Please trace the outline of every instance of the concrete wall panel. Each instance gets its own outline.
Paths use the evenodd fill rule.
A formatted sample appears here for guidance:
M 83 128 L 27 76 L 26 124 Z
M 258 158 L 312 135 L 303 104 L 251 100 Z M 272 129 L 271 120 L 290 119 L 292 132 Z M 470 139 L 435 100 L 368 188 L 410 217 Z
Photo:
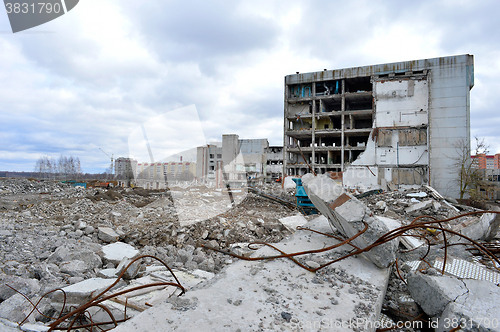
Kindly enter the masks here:
M 414 81 L 413 95 L 409 96 L 409 80 L 397 80 L 395 81 L 377 81 L 374 85 L 374 96 L 376 104 L 376 109 L 375 126 L 380 127 L 403 126 L 420 125 L 428 123 L 428 86 L 427 81 Z

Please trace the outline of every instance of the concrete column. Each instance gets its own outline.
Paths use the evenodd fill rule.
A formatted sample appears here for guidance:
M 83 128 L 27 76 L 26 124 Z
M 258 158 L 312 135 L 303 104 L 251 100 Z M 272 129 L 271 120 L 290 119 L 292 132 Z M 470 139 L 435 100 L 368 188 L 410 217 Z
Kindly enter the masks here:
M 314 170 L 315 160 L 315 137 L 316 123 L 316 119 L 315 115 L 316 111 L 316 104 L 314 100 L 312 102 L 312 146 L 312 157 L 311 166 Z M 313 84 L 313 92 L 315 92 L 315 84 Z
M 341 170 L 343 173 L 344 169 L 344 122 L 345 102 L 345 80 L 342 80 L 341 89 Z
M 288 89 L 286 83 L 286 79 L 285 77 L 284 88 L 284 129 L 283 150 L 283 166 L 282 173 L 283 175 L 282 186 L 284 182 L 284 178 L 287 174 L 286 170 L 287 166 L 288 148 L 288 144 L 289 138 L 286 133 L 287 132 L 288 122 L 287 116 L 288 114 L 288 101 L 287 103 L 288 95 Z

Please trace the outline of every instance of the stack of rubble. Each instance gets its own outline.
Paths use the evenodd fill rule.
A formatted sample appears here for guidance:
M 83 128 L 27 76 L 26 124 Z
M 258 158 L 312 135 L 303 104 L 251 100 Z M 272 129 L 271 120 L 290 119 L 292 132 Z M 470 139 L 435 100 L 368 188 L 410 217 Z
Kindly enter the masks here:
M 444 261 L 445 252 L 443 248 L 444 240 L 442 234 L 431 227 L 424 227 L 406 233 L 417 237 L 408 236 L 400 237 L 402 246 L 409 250 L 395 252 L 399 262 L 389 283 L 383 311 L 397 321 L 410 321 L 422 315 L 430 317 L 427 326 L 438 331 L 449 331 L 461 324 L 464 331 L 499 331 L 498 314 L 500 307 L 495 299 L 481 302 L 481 298 L 497 298 L 500 293 L 500 273 L 495 269 L 487 269 L 495 266 L 500 269 L 500 264 L 488 260 L 484 266 L 461 245 L 447 247 L 447 264 Z M 327 176 L 319 176 L 305 175 L 302 180 L 310 198 L 322 213 L 329 216 L 330 221 L 346 238 L 354 235 L 355 231 L 348 232 L 351 224 L 358 232 L 362 227 L 360 220 L 368 223 L 369 227 L 366 233 L 372 242 L 383 232 L 416 222 L 443 220 L 461 215 L 468 212 L 477 212 L 481 210 L 458 204 L 455 200 L 443 197 L 432 188 L 427 186 L 417 189 L 401 190 L 383 193 L 374 192 L 357 200 L 339 186 Z M 498 243 L 498 237 L 500 215 L 491 213 L 464 216 L 440 223 L 442 227 L 459 233 L 475 241 L 492 241 Z M 385 223 L 388 228 L 376 233 L 369 231 L 374 225 L 372 218 L 377 218 Z M 463 237 L 447 235 L 446 244 L 467 242 Z M 381 257 L 375 251 L 367 257 L 379 266 Z M 426 237 L 433 245 L 427 254 L 428 245 L 419 237 Z M 433 218 L 417 218 L 429 215 Z M 446 275 L 441 275 L 443 267 Z M 419 260 L 426 255 L 425 261 Z M 496 212 L 500 209 L 492 207 Z
M 93 280 L 102 289 L 99 279 L 114 280 L 129 262 L 139 254 L 157 257 L 178 271 L 204 277 L 196 277 L 202 281 L 209 274 L 220 271 L 224 266 L 233 263 L 227 256 L 201 247 L 201 245 L 237 252 L 244 250 L 246 243 L 255 241 L 278 242 L 291 232 L 278 219 L 295 216 L 297 212 L 252 194 L 234 194 L 236 206 L 228 205 L 221 192 L 204 186 L 176 187 L 169 191 L 152 191 L 139 188 L 129 189 L 74 188 L 66 184 L 23 180 L 5 180 L 0 182 L 0 203 L 8 202 L 0 206 L 0 300 L 0 316 L 13 321 L 21 321 L 20 316 L 30 309 L 24 298 L 6 285 L 11 286 L 32 299 L 37 299 L 43 294 L 56 288 L 65 288 Z M 150 269 L 160 263 L 149 257 L 143 259 L 125 273 L 126 280 L 132 280 L 150 274 Z M 204 219 L 194 213 L 187 214 L 193 221 L 181 223 L 179 215 L 183 213 L 183 202 L 199 200 L 197 206 L 188 205 L 189 209 L 213 209 L 215 216 Z M 57 299 L 42 301 L 40 308 L 43 313 L 53 313 Z M 132 253 L 126 257 L 110 258 L 108 251 L 111 245 L 115 253 Z M 43 320 L 42 316 L 32 315 L 31 319 Z

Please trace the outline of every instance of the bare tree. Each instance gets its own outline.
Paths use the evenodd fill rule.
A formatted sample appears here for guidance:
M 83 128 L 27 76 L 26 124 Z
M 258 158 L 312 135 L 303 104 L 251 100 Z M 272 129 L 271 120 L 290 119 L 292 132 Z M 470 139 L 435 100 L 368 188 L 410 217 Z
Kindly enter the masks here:
M 75 179 L 80 176 L 82 172 L 81 165 L 79 158 L 72 156 L 68 157 L 61 155 L 58 160 L 44 156 L 40 157 L 35 163 L 34 172 L 37 173 L 39 178 L 56 179 L 66 179 L 70 177 Z
M 488 153 L 489 146 L 485 143 L 484 139 L 475 138 L 476 146 L 472 154 L 471 152 L 470 145 L 463 139 L 458 142 L 455 146 L 456 154 L 454 166 L 459 170 L 457 177 L 460 193 L 460 197 L 461 201 L 465 197 L 470 197 L 475 200 L 480 198 L 479 188 L 483 180 L 484 172 L 479 167 L 479 161 L 477 157 L 479 155 Z

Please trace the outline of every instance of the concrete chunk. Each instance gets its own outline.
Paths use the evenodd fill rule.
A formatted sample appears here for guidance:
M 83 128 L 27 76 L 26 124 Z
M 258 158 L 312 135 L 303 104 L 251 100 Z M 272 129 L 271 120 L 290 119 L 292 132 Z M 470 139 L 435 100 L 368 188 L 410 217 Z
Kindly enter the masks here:
M 118 241 L 119 237 L 119 235 L 112 229 L 108 227 L 98 227 L 98 238 L 103 241 L 105 242 L 109 242 L 109 243 Z
M 132 246 L 128 244 L 121 242 L 117 242 L 102 247 L 102 252 L 103 256 L 102 257 L 105 263 L 109 262 L 114 264 L 115 266 L 119 264 L 124 258 L 128 258 L 132 259 L 139 256 L 139 251 Z
M 133 263 L 125 272 L 123 276 L 126 279 L 133 279 L 137 274 L 139 270 L 139 268 L 140 260 L 138 260 Z M 127 266 L 131 263 L 132 259 L 124 258 L 119 264 L 116 269 L 116 274 L 118 275 L 123 272 Z
M 500 303 L 498 300 L 500 297 L 500 288 L 491 282 L 468 279 L 464 279 L 463 282 L 467 291 L 465 294 L 459 296 L 446 307 L 439 320 L 439 326 L 435 331 L 442 332 L 446 332 L 450 330 L 449 326 L 445 326 L 446 322 L 458 321 L 465 324 L 459 331 L 473 332 L 474 331 L 500 331 L 499 317 L 500 309 Z
M 88 301 L 100 293 L 112 284 L 116 280 L 112 279 L 92 278 L 63 288 L 63 290 L 66 294 L 67 297 L 66 308 L 69 308 L 71 306 L 78 306 Z M 55 292 L 52 298 L 52 305 L 56 310 L 60 310 L 62 308 L 63 300 L 63 292 Z
M 61 263 L 59 266 L 61 272 L 66 273 L 73 277 L 78 276 L 83 273 L 92 268 L 83 261 L 79 260 L 72 260 L 74 261 Z
M 97 274 L 98 277 L 103 278 L 117 278 L 117 270 L 113 268 L 107 268 L 109 269 L 104 269 L 99 271 Z
M 408 278 L 408 288 L 413 298 L 429 316 L 436 318 L 437 326 L 436 331 L 442 332 L 449 331 L 458 325 L 451 326 L 450 323 L 462 324 L 460 331 L 500 331 L 500 327 L 498 323 L 498 314 L 500 311 L 500 303 L 497 301 L 500 296 L 500 288 L 493 283 L 486 281 L 467 279 L 460 279 L 448 276 L 438 275 L 431 276 L 418 273 L 412 273 Z
M 35 294 L 40 290 L 41 286 L 39 280 L 35 279 L 27 279 L 16 276 L 4 275 L 0 275 L 0 301 L 3 301 L 18 293 L 6 285 L 9 285 L 20 292 L 28 296 L 31 296 Z
M 500 215 L 492 213 L 485 213 L 479 218 L 468 218 L 460 224 L 455 226 L 453 229 L 461 234 L 470 238 L 473 240 L 481 240 L 490 241 L 495 238 L 499 228 L 500 220 Z
M 279 220 L 286 228 L 292 232 L 295 232 L 297 227 L 300 226 L 304 225 L 308 221 L 300 214 L 293 216 L 279 219 Z
M 432 200 L 425 200 L 427 201 L 420 202 L 412 205 L 405 209 L 406 213 L 409 213 L 422 210 L 427 208 L 431 206 L 432 205 L 434 201 Z
M 445 309 L 447 305 L 461 295 L 467 293 L 467 289 L 462 281 L 456 278 L 444 275 L 432 276 L 419 273 L 411 273 L 408 278 L 408 288 L 412 297 L 422 308 L 428 315 L 432 317 L 440 315 Z
M 355 235 L 365 227 L 364 221 L 368 224 L 368 230 L 351 242 L 359 247 L 364 248 L 370 245 L 383 235 L 389 231 L 389 228 L 379 219 L 360 201 L 348 193 L 344 193 L 342 187 L 339 185 L 327 175 L 321 175 L 315 176 L 311 174 L 307 174 L 302 177 L 302 182 L 306 191 L 310 199 L 318 210 L 325 216 L 332 225 L 346 237 L 351 237 Z M 388 267 L 396 258 L 395 254 L 399 240 L 394 240 L 376 247 L 369 251 L 363 254 L 378 267 Z
M 73 244 L 69 243 L 61 246 L 56 249 L 54 253 L 47 258 L 47 262 L 52 263 L 59 264 L 65 262 L 71 262 L 77 260 L 82 261 L 90 268 L 100 267 L 102 264 L 101 258 L 94 252 L 100 250 L 101 246 L 97 244 L 85 243 Z

